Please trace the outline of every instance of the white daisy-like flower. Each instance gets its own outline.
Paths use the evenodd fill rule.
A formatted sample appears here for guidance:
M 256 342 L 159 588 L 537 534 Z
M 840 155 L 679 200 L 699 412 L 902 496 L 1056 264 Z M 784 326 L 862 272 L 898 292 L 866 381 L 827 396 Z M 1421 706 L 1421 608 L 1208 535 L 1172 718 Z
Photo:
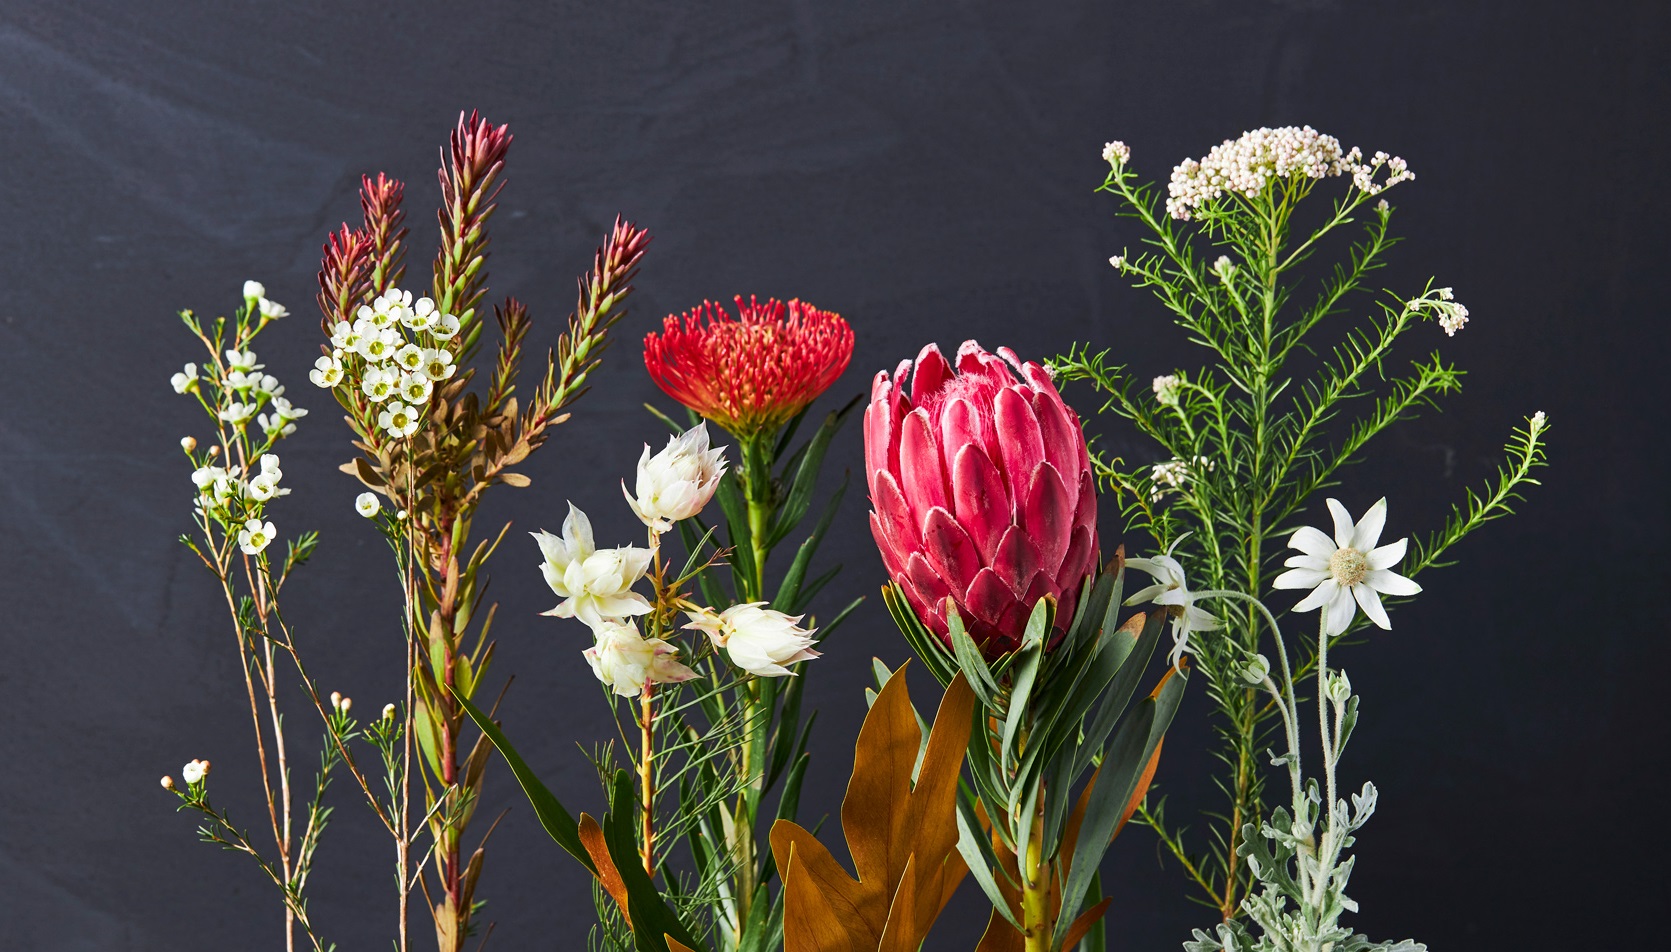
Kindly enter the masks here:
M 1276 589 L 1312 589 L 1295 607 L 1296 612 L 1323 608 L 1327 634 L 1345 633 L 1359 606 L 1379 628 L 1390 629 L 1390 622 L 1379 595 L 1410 596 L 1422 591 L 1418 584 L 1391 571 L 1406 555 L 1407 537 L 1385 546 L 1376 546 L 1385 524 L 1386 498 L 1377 501 L 1355 525 L 1344 506 L 1333 498 L 1326 501 L 1334 521 L 1334 539 L 1314 527 L 1301 527 L 1290 538 L 1287 545 L 1302 552 L 1284 562 L 1291 569 L 1276 578 L 1273 584 Z
M 374 366 L 366 369 L 361 386 L 366 396 L 374 402 L 381 402 L 393 395 L 398 384 L 399 378 L 394 371 Z
M 650 601 L 631 589 L 648 571 L 653 555 L 651 549 L 629 546 L 601 550 L 596 548 L 592 528 L 587 516 L 571 503 L 560 537 L 544 531 L 532 533 L 544 557 L 540 567 L 547 584 L 563 601 L 545 614 L 565 618 L 577 618 L 595 629 L 607 618 L 625 618 L 649 613 L 652 609 Z
M 264 319 L 274 320 L 288 316 L 289 312 L 283 305 L 262 296 L 258 301 L 258 311 Z
M 460 330 L 460 321 L 456 316 L 442 313 L 438 315 L 433 324 L 428 328 L 430 335 L 438 339 L 445 340 L 453 338 Z
M 379 425 L 392 436 L 399 438 L 407 437 L 414 433 L 419 425 L 419 413 L 417 409 L 397 400 L 379 413 Z
M 1211 631 L 1221 628 L 1218 618 L 1194 604 L 1195 597 L 1188 587 L 1183 567 L 1171 554 L 1181 538 L 1164 554 L 1148 559 L 1139 558 L 1126 560 L 1125 567 L 1147 573 L 1155 579 L 1155 583 L 1126 598 L 1125 605 L 1151 603 L 1167 607 L 1173 620 L 1173 633 L 1174 645 L 1168 657 L 1172 666 L 1177 668 L 1188 646 L 1188 635 L 1194 631 Z
M 258 555 L 276 539 L 276 528 L 271 521 L 264 522 L 258 518 L 250 518 L 239 532 L 238 541 L 242 552 L 249 555 Z
M 421 373 L 406 373 L 401 376 L 398 391 L 400 398 L 413 405 L 423 405 L 428 403 L 433 390 L 433 383 L 428 377 Z
M 370 518 L 376 515 L 381 509 L 380 501 L 375 493 L 368 491 L 357 495 L 355 502 L 355 509 L 363 517 Z
M 452 354 L 443 349 L 431 349 L 426 351 L 423 372 L 430 380 L 437 382 L 443 381 L 452 377 L 456 370 Z
M 255 352 L 247 350 L 241 352 L 235 349 L 224 351 L 225 360 L 229 371 L 239 371 L 248 372 L 262 369 L 264 364 L 257 363 L 257 357 Z
M 171 384 L 176 394 L 183 394 L 197 389 L 199 384 L 198 369 L 196 363 L 186 363 L 182 371 L 171 376 Z

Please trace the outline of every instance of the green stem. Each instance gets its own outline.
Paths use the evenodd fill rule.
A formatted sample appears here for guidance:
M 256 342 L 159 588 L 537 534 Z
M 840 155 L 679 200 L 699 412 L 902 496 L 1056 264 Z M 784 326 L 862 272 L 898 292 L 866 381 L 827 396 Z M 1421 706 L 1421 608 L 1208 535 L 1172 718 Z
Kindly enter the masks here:
M 1018 858 L 1022 860 L 1022 903 L 1024 949 L 1028 952 L 1049 952 L 1054 924 L 1049 921 L 1049 869 L 1043 858 L 1041 847 L 1042 831 L 1042 818 L 1035 818 L 1033 835 L 1029 837 L 1029 842 L 1024 856 Z

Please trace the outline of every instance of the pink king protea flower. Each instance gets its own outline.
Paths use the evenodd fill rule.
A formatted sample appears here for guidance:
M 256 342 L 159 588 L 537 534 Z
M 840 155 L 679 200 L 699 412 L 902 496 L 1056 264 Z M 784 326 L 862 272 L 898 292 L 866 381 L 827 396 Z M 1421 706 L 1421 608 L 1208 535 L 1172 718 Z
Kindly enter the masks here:
M 946 639 L 949 596 L 971 635 L 989 657 L 1017 648 L 1031 610 L 1045 594 L 1058 598 L 1056 627 L 1067 628 L 1082 584 L 1095 567 L 1097 555 L 1095 491 L 1087 447 L 1077 415 L 1064 402 L 1039 363 L 1023 363 L 1006 347 L 995 356 L 969 340 L 959 348 L 955 372 L 933 343 L 924 348 L 915 361 L 909 396 L 904 381 L 912 361 L 902 361 L 891 380 L 885 371 L 877 374 L 865 419 L 866 468 L 873 510 L 869 519 L 886 568 L 924 625 Z

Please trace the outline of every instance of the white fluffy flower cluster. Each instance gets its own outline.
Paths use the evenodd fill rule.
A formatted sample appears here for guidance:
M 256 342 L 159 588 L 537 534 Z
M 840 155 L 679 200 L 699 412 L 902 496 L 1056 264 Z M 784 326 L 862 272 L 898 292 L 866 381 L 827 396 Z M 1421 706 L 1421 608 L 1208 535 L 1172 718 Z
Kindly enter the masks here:
M 1168 491 L 1184 487 L 1196 471 L 1211 472 L 1215 467 L 1214 461 L 1205 456 L 1197 456 L 1193 463 L 1178 458 L 1152 465 L 1150 478 L 1155 487 L 1151 495 L 1151 500 L 1158 500 Z
M 1436 315 L 1440 326 L 1449 337 L 1453 335 L 1469 322 L 1469 310 L 1460 303 L 1455 302 L 1453 288 L 1443 287 L 1431 292 L 1431 296 L 1416 298 L 1408 302 L 1407 307 L 1413 311 L 1427 311 Z
M 377 414 L 377 425 L 394 438 L 406 438 L 416 431 L 436 385 L 451 378 L 457 370 L 453 354 L 445 345 L 461 331 L 458 317 L 439 311 L 432 299 L 423 296 L 414 301 L 411 292 L 392 288 L 357 310 L 354 322 L 339 321 L 330 333 L 331 353 L 317 358 L 309 379 L 318 387 L 329 389 L 345 386 L 358 389 L 372 404 L 385 404 Z
M 1157 401 L 1164 406 L 1175 406 L 1179 403 L 1180 393 L 1183 382 L 1182 378 L 1175 374 L 1155 376 L 1152 383 L 1152 388 Z
M 583 653 L 594 674 L 617 695 L 635 698 L 649 684 L 685 681 L 697 673 L 677 660 L 681 649 L 661 638 L 644 636 L 633 619 L 643 616 L 665 619 L 650 600 L 633 589 L 657 563 L 660 538 L 676 522 L 697 516 L 711 499 L 725 470 L 724 448 L 711 449 L 705 423 L 671 439 L 662 451 L 652 455 L 647 445 L 637 465 L 636 494 L 622 487 L 630 508 L 650 530 L 651 547 L 622 546 L 599 550 L 589 518 L 571 503 L 560 536 L 544 531 L 532 533 L 544 557 L 540 569 L 549 587 L 563 600 L 546 614 L 583 621 L 592 629 L 595 644 Z M 705 632 L 717 647 L 727 648 L 733 663 L 756 676 L 771 677 L 793 674 L 785 665 L 816 657 L 810 631 L 799 627 L 800 618 L 763 608 L 763 603 L 738 605 L 719 613 L 679 600 L 693 621 L 685 627 Z
M 1344 150 L 1337 138 L 1320 133 L 1310 126 L 1255 129 L 1215 147 L 1202 160 L 1186 159 L 1173 170 L 1168 188 L 1167 212 L 1177 219 L 1190 219 L 1194 212 L 1228 192 L 1254 198 L 1274 180 L 1300 176 L 1315 179 L 1350 174 L 1356 189 L 1373 196 L 1398 183 L 1415 178 L 1403 159 L 1378 152 L 1366 163 L 1359 148 Z M 1388 175 L 1376 181 L 1383 168 Z
M 1102 159 L 1111 166 L 1116 168 L 1129 162 L 1131 153 L 1130 148 L 1123 141 L 1115 140 L 1105 144 L 1102 154 Z

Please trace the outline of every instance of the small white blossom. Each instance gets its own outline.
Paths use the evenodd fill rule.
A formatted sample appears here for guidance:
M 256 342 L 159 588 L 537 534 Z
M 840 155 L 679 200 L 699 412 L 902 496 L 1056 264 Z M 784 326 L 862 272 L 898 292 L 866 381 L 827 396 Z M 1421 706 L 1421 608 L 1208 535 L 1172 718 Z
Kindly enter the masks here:
M 195 785 L 201 782 L 208 774 L 210 770 L 210 762 L 205 760 L 193 760 L 185 765 L 181 770 L 181 778 L 189 785 Z
M 420 371 L 425 363 L 425 349 L 413 343 L 407 343 L 393 353 L 393 363 L 408 371 Z
M 264 522 L 258 518 L 250 518 L 239 532 L 238 539 L 241 551 L 249 555 L 258 555 L 276 538 L 276 529 L 272 521 Z
M 389 404 L 387 408 L 380 412 L 378 418 L 379 426 L 386 430 L 390 435 L 399 438 L 407 437 L 416 431 L 419 425 L 419 413 L 417 409 L 397 400 Z
M 381 504 L 377 494 L 366 490 L 357 496 L 355 502 L 355 510 L 363 517 L 370 518 L 376 515 L 381 509 Z
M 1414 176 L 1402 159 L 1379 152 L 1366 164 L 1359 148 L 1344 150 L 1337 138 L 1317 132 L 1310 126 L 1254 129 L 1235 140 L 1226 140 L 1200 160 L 1186 159 L 1173 170 L 1168 188 L 1167 211 L 1176 219 L 1187 219 L 1228 192 L 1255 198 L 1275 179 L 1302 177 L 1314 179 L 1350 174 L 1357 189 L 1371 196 Z M 1378 182 L 1376 177 L 1384 168 L 1388 174 Z
M 460 331 L 460 321 L 456 316 L 449 314 L 440 314 L 428 329 L 431 336 L 441 340 L 447 340 L 452 338 Z
M 1529 424 L 1530 430 L 1534 433 L 1541 431 L 1547 424 L 1547 417 L 1543 410 L 1535 412 L 1529 419 Z
M 453 354 L 443 349 L 431 349 L 426 351 L 423 372 L 431 381 L 440 382 L 452 377 L 456 369 L 453 362 Z
M 264 285 L 260 282 L 252 280 L 246 280 L 243 287 L 243 295 L 246 300 L 259 300 L 265 297 L 266 291 Z
M 1116 255 L 1109 258 L 1109 264 L 1117 270 L 1124 270 L 1126 263 L 1126 258 L 1122 255 Z
M 247 403 L 234 401 L 218 412 L 217 416 L 222 420 L 235 425 L 246 422 L 256 414 L 258 407 L 256 403 Z
M 1376 202 L 1375 209 L 1380 215 L 1384 216 L 1390 213 L 1390 205 L 1385 198 L 1381 198 Z
M 290 494 L 291 489 L 279 487 L 280 476 L 276 474 L 262 474 L 256 476 L 249 481 L 247 491 L 251 499 L 258 501 L 267 501 L 276 497 Z
M 400 333 L 392 328 L 373 329 L 364 336 L 357 348 L 359 354 L 369 362 L 376 363 L 386 360 L 393 355 L 401 340 Z
M 200 490 L 206 490 L 210 487 L 219 479 L 227 475 L 227 470 L 223 467 L 206 465 L 198 468 L 191 474 L 191 479 L 194 485 Z
M 1103 160 L 1115 168 L 1129 162 L 1131 152 L 1129 147 L 1122 141 L 1116 140 L 1106 143 L 1102 153 Z
M 382 711 L 382 720 L 391 722 L 395 719 L 396 713 L 396 705 L 392 703 L 387 703 Z
M 189 435 L 181 438 L 179 442 L 182 449 L 188 453 L 193 452 L 197 446 L 197 440 L 193 437 Z
M 249 391 L 258 385 L 263 375 L 260 371 L 248 373 L 237 370 L 230 371 L 225 380 L 225 388 L 241 393 Z
M 776 677 L 794 675 L 785 665 L 821 657 L 814 648 L 813 631 L 798 626 L 803 616 L 791 616 L 764 607 L 765 601 L 734 605 L 719 614 L 707 609 L 689 613 L 691 621 L 684 628 L 702 631 L 718 646 L 726 649 L 733 663 L 757 677 Z
M 330 341 L 334 350 L 347 351 L 357 350 L 359 340 L 364 334 L 347 321 L 338 321 L 331 332 Z
M 428 377 L 421 373 L 406 373 L 401 376 L 398 391 L 399 396 L 408 403 L 419 406 L 427 404 L 433 390 L 433 383 Z
M 665 683 L 689 680 L 697 676 L 696 672 L 675 660 L 680 650 L 663 639 L 644 639 L 634 624 L 606 618 L 594 631 L 597 642 L 583 653 L 597 678 L 619 696 L 636 697 L 641 693 L 646 683 Z
M 1410 300 L 1406 305 L 1409 310 L 1419 312 L 1430 312 L 1436 315 L 1440 326 L 1449 337 L 1453 335 L 1469 322 L 1469 311 L 1464 305 L 1455 302 L 1453 289 L 1446 287 L 1435 289 L 1432 297 L 1425 296 Z
M 1173 374 L 1155 376 L 1152 382 L 1152 389 L 1157 401 L 1164 406 L 1176 406 L 1179 402 L 1181 387 L 1183 383 L 1181 376 Z
M 1390 630 L 1390 623 L 1379 595 L 1410 596 L 1422 591 L 1418 584 L 1391 571 L 1406 554 L 1407 538 L 1384 546 L 1377 546 L 1386 519 L 1386 498 L 1377 501 L 1355 525 L 1344 506 L 1335 499 L 1325 500 L 1334 520 L 1334 539 L 1310 526 L 1300 528 L 1288 539 L 1288 545 L 1301 553 L 1285 561 L 1290 570 L 1273 580 L 1276 589 L 1312 589 L 1295 607 L 1295 612 L 1321 608 L 1324 612 L 1323 627 L 1329 635 L 1345 633 L 1359 606 L 1378 627 Z
M 1195 595 L 1189 590 L 1182 566 L 1170 553 L 1177 544 L 1176 540 L 1166 553 L 1150 559 L 1128 559 L 1125 564 L 1127 568 L 1144 572 L 1155 578 L 1155 583 L 1135 593 L 1124 601 L 1126 605 L 1149 603 L 1166 606 L 1172 616 L 1174 645 L 1168 657 L 1174 668 L 1180 665 L 1182 656 L 1188 648 L 1188 635 L 1194 631 L 1212 631 L 1220 628 L 1220 623 L 1214 615 L 1194 605 Z
M 708 432 L 704 422 L 670 439 L 665 448 L 652 457 L 649 445 L 645 445 L 637 466 L 636 494 L 628 492 L 623 480 L 622 488 L 631 509 L 649 527 L 657 533 L 669 531 L 674 523 L 697 515 L 711 499 L 726 468 L 723 447 L 710 450 Z
M 182 371 L 174 374 L 171 378 L 171 384 L 176 394 L 183 394 L 197 389 L 199 384 L 198 369 L 196 364 L 187 362 Z
M 1212 267 L 1213 272 L 1219 277 L 1221 281 L 1228 283 L 1235 270 L 1234 264 L 1228 255 L 1221 255 L 1215 261 Z
M 532 533 L 544 557 L 540 567 L 547 584 L 563 601 L 545 614 L 565 618 L 576 618 L 596 629 L 605 618 L 622 618 L 650 613 L 651 602 L 631 588 L 648 572 L 653 554 L 651 549 L 627 546 L 601 550 L 596 548 L 591 525 L 585 514 L 571 503 L 560 537 L 544 531 Z
M 275 376 L 268 374 L 251 374 L 250 379 L 252 388 L 258 393 L 273 397 L 277 397 L 286 392 Z
M 421 331 L 429 329 L 441 314 L 435 309 L 434 301 L 427 297 L 420 297 L 410 309 L 405 309 L 402 314 L 402 322 L 405 326 L 414 331 Z
M 287 398 L 275 393 L 271 402 L 271 407 L 276 418 L 282 420 L 296 420 L 306 416 L 309 411 L 303 408 L 295 407 Z
M 238 371 L 249 372 L 262 369 L 264 365 L 257 362 L 257 355 L 252 351 L 227 350 L 223 353 L 229 371 Z
M 263 297 L 258 300 L 258 310 L 263 319 L 274 320 L 288 316 L 289 312 L 283 305 Z
M 361 384 L 362 390 L 368 398 L 374 402 L 381 402 L 394 394 L 399 379 L 395 372 L 381 367 L 372 366 L 366 369 Z

